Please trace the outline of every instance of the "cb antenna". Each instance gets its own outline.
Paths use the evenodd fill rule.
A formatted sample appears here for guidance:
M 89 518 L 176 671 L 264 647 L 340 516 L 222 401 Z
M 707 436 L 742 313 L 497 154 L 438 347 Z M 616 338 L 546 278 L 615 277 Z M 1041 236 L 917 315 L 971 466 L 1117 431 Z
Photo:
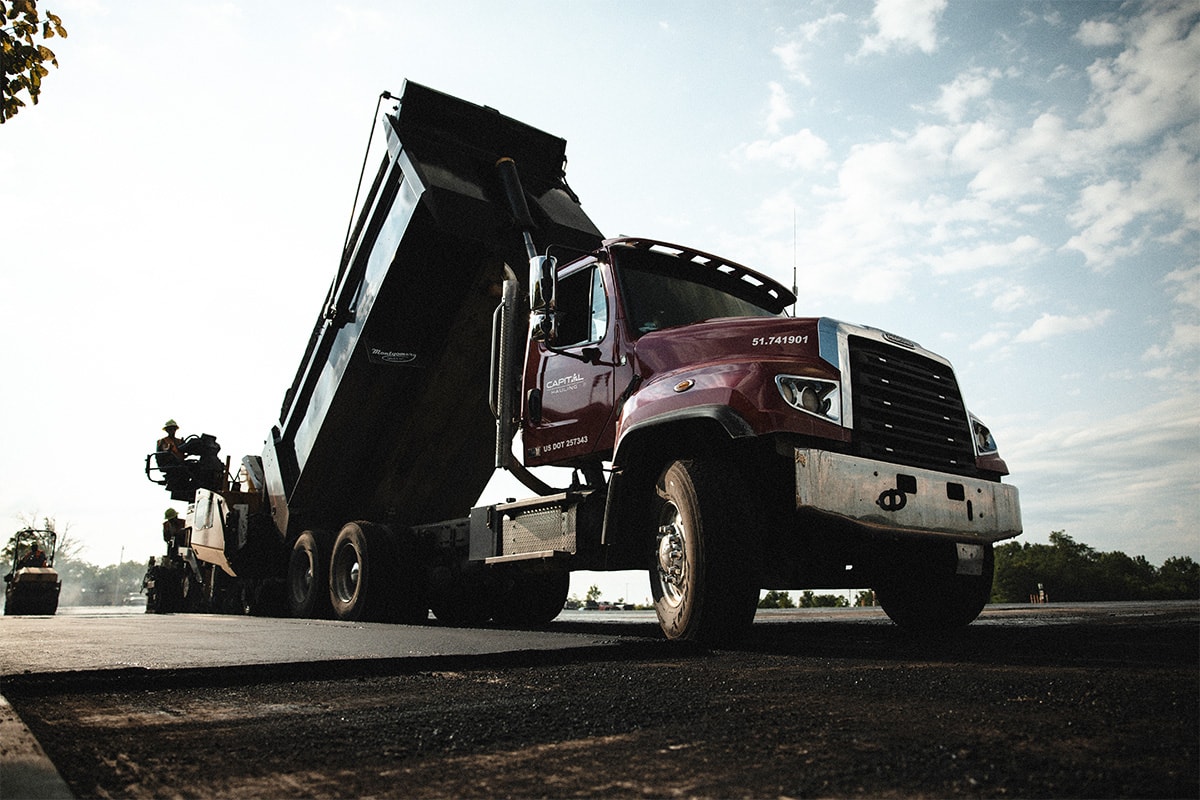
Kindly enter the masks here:
M 796 209 L 794 206 L 793 211 L 793 281 L 792 290 L 794 298 L 793 309 L 793 317 L 795 317 L 797 312 L 798 285 L 797 276 L 797 232 Z

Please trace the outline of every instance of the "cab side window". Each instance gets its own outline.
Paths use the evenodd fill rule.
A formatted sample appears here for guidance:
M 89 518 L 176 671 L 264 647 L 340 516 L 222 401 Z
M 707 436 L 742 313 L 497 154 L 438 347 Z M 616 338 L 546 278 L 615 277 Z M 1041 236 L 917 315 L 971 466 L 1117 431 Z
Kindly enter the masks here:
M 557 297 L 557 319 L 558 333 L 556 346 L 567 347 L 598 342 L 602 339 L 607 328 L 608 316 L 607 303 L 600 271 L 594 267 L 559 278 Z

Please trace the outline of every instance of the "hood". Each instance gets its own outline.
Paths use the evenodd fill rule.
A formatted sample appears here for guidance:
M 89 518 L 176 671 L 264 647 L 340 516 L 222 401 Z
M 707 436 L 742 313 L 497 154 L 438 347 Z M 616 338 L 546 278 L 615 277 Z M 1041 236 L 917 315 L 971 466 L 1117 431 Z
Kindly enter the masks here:
M 658 374 L 707 363 L 764 361 L 814 360 L 820 357 L 820 345 L 818 331 L 820 318 L 766 317 L 741 317 L 714 320 L 647 333 L 638 339 L 634 348 L 643 379 L 648 380 Z

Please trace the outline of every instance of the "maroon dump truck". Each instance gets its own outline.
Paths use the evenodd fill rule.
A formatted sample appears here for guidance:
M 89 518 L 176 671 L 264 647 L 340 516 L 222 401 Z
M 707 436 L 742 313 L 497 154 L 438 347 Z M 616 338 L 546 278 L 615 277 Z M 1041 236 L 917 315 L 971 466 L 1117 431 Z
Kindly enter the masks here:
M 360 620 L 461 623 L 541 624 L 563 608 L 572 570 L 647 570 L 661 627 L 668 637 L 715 643 L 732 640 L 751 624 L 761 588 L 872 588 L 894 622 L 913 629 L 948 629 L 972 622 L 991 594 L 993 543 L 1021 533 L 1018 498 L 989 429 L 966 409 L 951 363 L 900 335 L 826 318 L 793 316 L 794 293 L 759 271 L 691 248 L 643 238 L 604 238 L 565 181 L 565 141 L 502 115 L 409 82 L 378 116 L 383 156 L 365 172 L 344 254 L 263 455 L 244 458 L 236 476 L 201 479 L 148 456 L 146 473 L 159 483 L 172 468 L 190 503 L 186 531 L 170 540 L 168 553 L 203 608 Z M 505 470 L 529 489 L 525 498 L 475 506 L 496 470 Z M 197 474 L 211 474 L 217 446 L 212 439 L 194 461 Z M 560 481 L 548 480 L 540 467 L 567 467 Z

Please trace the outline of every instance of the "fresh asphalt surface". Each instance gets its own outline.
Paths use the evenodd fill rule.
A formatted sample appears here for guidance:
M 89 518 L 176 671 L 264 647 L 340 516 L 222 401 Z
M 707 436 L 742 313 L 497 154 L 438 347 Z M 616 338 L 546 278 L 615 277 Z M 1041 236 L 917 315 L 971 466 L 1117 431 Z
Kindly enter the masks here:
M 557 632 L 389 625 L 319 620 L 278 619 L 213 615 L 147 615 L 138 607 L 66 607 L 55 616 L 0 617 L 0 799 L 73 797 L 42 749 L 3 696 L 3 684 L 18 678 L 59 674 L 76 680 L 82 676 L 127 675 L 186 670 L 234 669 L 257 665 L 364 663 L 410 658 L 463 657 L 515 652 L 567 650 L 610 646 L 618 639 Z M 654 616 L 641 612 L 638 622 Z M 632 615 L 618 611 L 611 617 Z
M 122 679 L 170 681 L 217 673 L 261 680 L 263 673 L 336 676 L 385 672 L 400 663 L 453 664 L 459 668 L 509 654 L 517 658 L 540 653 L 564 662 L 616 658 L 641 646 L 662 647 L 652 612 L 565 612 L 548 630 L 471 629 L 201 615 L 145 615 L 138 609 L 99 608 L 63 609 L 54 617 L 0 617 L 0 683 L 20 693 L 28 685 L 104 683 Z M 68 797 L 73 796 L 11 706 L 0 697 L 0 798 Z M 1115 603 L 990 606 L 974 625 L 1014 628 L 1081 625 L 1112 620 L 1136 621 L 1162 613 L 1163 604 Z M 756 627 L 768 639 L 771 623 L 834 623 L 867 629 L 891 625 L 879 609 L 818 609 L 759 612 Z M 1167 604 L 1166 608 L 1176 619 L 1182 611 L 1194 637 L 1200 629 L 1200 603 Z

